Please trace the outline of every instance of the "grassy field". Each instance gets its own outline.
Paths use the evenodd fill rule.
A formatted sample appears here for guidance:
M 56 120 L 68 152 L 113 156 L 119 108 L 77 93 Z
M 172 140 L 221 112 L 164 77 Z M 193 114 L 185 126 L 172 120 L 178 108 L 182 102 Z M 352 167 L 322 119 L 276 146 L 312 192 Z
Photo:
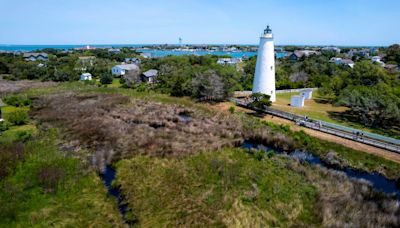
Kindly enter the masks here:
M 108 198 L 98 175 L 93 172 L 85 172 L 81 167 L 79 160 L 63 156 L 55 144 L 56 136 L 47 134 L 26 143 L 18 149 L 13 149 L 13 153 L 19 153 L 18 160 L 13 159 L 14 165 L 3 160 L 10 150 L 6 148 L 0 150 L 1 169 L 11 168 L 9 174 L 0 180 L 0 227 L 46 227 L 50 226 L 65 227 L 122 227 L 122 222 L 114 199 Z M 12 153 L 8 155 L 15 158 Z M 12 169 L 12 165 L 16 167 Z
M 400 132 L 394 130 L 390 130 L 371 128 L 365 126 L 359 123 L 337 118 L 336 116 L 341 115 L 345 115 L 345 111 L 349 108 L 341 106 L 334 106 L 328 103 L 324 103 L 318 96 L 318 92 L 314 92 L 313 95 L 314 98 L 310 100 L 305 100 L 304 107 L 300 108 L 290 106 L 290 100 L 291 96 L 295 95 L 299 95 L 298 91 L 297 93 L 280 93 L 276 95 L 276 102 L 274 102 L 272 107 L 280 110 L 304 116 L 311 118 L 333 123 L 362 130 L 369 132 L 390 136 L 391 137 L 400 138 Z
M 285 168 L 285 160 L 278 158 L 260 160 L 240 149 L 227 149 L 225 150 L 199 154 L 181 159 L 172 159 L 152 158 L 145 156 L 139 156 L 129 160 L 122 160 L 117 165 L 117 185 L 121 185 L 123 191 L 128 196 L 127 200 L 132 210 L 131 219 L 136 220 L 139 227 L 158 227 L 162 226 L 181 227 L 264 227 L 272 226 L 279 227 L 308 227 L 317 224 L 319 220 L 315 213 L 314 208 L 317 190 L 300 175 Z
M 399 178 L 400 164 L 311 137 L 302 132 L 291 132 L 289 126 L 279 126 L 239 112 L 233 114 L 217 112 L 207 105 L 196 103 L 188 98 L 177 98 L 155 93 L 139 93 L 130 89 L 98 87 L 75 82 L 71 83 L 61 83 L 55 86 L 28 90 L 24 93 L 35 99 L 31 114 L 32 119 L 29 123 L 18 127 L 20 131 L 35 130 L 34 137 L 23 143 L 24 149 L 0 148 L 0 163 L 4 172 L 0 172 L 0 201 L 5 203 L 0 204 L 0 227 L 62 226 L 67 227 L 119 227 L 123 224 L 114 199 L 107 197 L 106 191 L 94 169 L 94 158 L 102 162 L 108 161 L 116 167 L 117 177 L 114 186 L 120 186 L 130 210 L 125 218 L 139 227 L 171 226 L 176 227 L 269 227 L 334 227 L 397 226 L 400 222 L 396 219 L 399 212 L 390 199 L 374 194 L 366 184 L 354 182 L 344 175 L 307 165 L 269 153 L 251 151 L 235 148 L 236 144 L 216 144 L 228 139 L 251 140 L 281 149 L 304 149 L 325 158 L 328 153 L 334 154 L 333 160 L 340 165 L 355 167 L 362 170 L 379 172 L 391 178 Z M 48 123 L 63 121 L 64 125 L 59 124 L 61 134 L 41 133 L 34 126 L 36 120 Z M 190 110 L 192 120 L 188 123 L 173 120 L 180 114 L 180 110 Z M 13 126 L 2 134 L 0 138 L 11 138 L 17 126 Z M 81 151 L 58 149 L 65 143 L 75 148 L 86 148 Z M 171 149 L 176 153 L 180 147 L 182 153 L 173 154 L 157 153 Z M 11 113 L 19 108 L 7 106 L 6 113 Z M 124 155 L 120 151 L 127 150 Z

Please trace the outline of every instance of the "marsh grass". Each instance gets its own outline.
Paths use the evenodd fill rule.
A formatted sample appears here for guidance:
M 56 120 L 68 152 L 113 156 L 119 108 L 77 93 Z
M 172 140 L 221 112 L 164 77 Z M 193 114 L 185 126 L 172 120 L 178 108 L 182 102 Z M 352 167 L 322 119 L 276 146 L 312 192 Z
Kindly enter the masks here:
M 316 206 L 316 210 L 322 220 L 322 227 L 400 227 L 400 205 L 396 198 L 385 195 L 374 191 L 369 183 L 365 181 L 358 181 L 349 179 L 344 173 L 340 172 L 330 171 L 324 168 L 318 166 L 314 167 L 305 166 L 297 162 L 287 163 L 287 167 L 297 173 L 303 174 L 310 184 L 316 187 L 318 194 Z
M 88 172 L 81 168 L 79 160 L 63 156 L 57 149 L 55 141 L 56 136 L 52 133 L 39 136 L 34 140 L 26 142 L 24 146 L 18 144 L 6 150 L 11 152 L 13 164 L 8 166 L 10 171 L 4 174 L 0 180 L 0 227 L 46 227 L 50 226 L 69 227 L 83 227 L 87 226 L 98 227 L 122 227 L 122 222 L 114 200 L 106 197 L 106 192 L 98 176 L 93 172 Z M 3 156 L 5 151 L 0 151 Z
M 54 95 L 40 98 L 34 101 L 34 107 L 30 113 L 36 120 L 53 124 L 64 128 L 69 139 L 77 140 L 77 146 L 89 148 L 95 152 L 91 160 L 101 170 L 107 164 L 116 159 L 130 157 L 139 154 L 144 154 L 161 157 L 170 156 L 177 156 L 194 153 L 200 150 L 216 149 L 235 146 L 243 140 L 240 121 L 236 118 L 217 113 L 214 115 L 178 104 L 164 104 L 159 102 L 139 99 L 131 99 L 126 96 L 114 94 L 88 93 L 81 95 L 70 94 Z M 182 113 L 190 113 L 190 121 L 180 119 Z
M 314 187 L 307 183 L 305 179 L 298 174 L 285 168 L 285 162 L 280 158 L 276 157 L 269 159 L 266 155 L 260 160 L 240 149 L 225 149 L 220 151 L 199 153 L 194 155 L 177 158 L 152 158 L 148 156 L 140 156 L 117 163 L 117 178 L 116 185 L 120 185 L 128 203 L 132 210 L 131 216 L 137 220 L 139 226 L 146 227 L 170 226 L 177 227 L 225 227 L 254 227 L 277 226 L 282 227 L 293 226 L 302 227 L 313 226 L 319 222 L 314 213 L 313 204 L 317 195 Z

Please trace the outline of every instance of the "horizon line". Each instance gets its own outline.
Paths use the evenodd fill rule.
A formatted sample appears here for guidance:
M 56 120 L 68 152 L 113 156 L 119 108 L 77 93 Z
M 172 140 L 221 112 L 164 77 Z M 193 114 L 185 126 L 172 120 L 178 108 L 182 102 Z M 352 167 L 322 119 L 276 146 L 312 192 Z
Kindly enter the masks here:
M 125 46 L 139 45 L 144 46 L 167 45 L 171 46 L 194 45 L 214 45 L 218 46 L 227 45 L 252 46 L 257 46 L 260 44 L 254 44 L 226 43 L 216 44 L 218 43 L 187 43 L 183 44 L 173 43 L 133 43 L 130 44 L 126 43 L 103 44 L 99 43 L 85 44 L 4 44 L 0 43 L 0 46 L 107 46 L 107 45 L 112 47 L 113 45 L 122 46 L 127 45 Z M 358 45 L 360 44 L 351 45 L 345 44 L 347 45 L 323 44 L 275 44 L 275 46 L 314 46 L 318 47 L 323 46 L 350 47 L 388 47 L 391 45 L 396 44 L 400 44 L 398 43 L 392 43 L 394 44 L 384 45 Z

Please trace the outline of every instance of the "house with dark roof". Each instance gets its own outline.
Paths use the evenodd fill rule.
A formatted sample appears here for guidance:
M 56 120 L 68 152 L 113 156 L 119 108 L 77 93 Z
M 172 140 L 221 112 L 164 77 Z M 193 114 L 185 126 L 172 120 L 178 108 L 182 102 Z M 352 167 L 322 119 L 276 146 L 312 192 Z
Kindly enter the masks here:
M 124 63 L 129 64 L 133 64 L 140 65 L 141 61 L 139 58 L 125 58 Z
M 296 61 L 303 57 L 308 57 L 312 55 L 317 55 L 321 54 L 317 51 L 309 50 L 297 50 L 299 51 L 295 51 L 287 57 L 289 58 L 287 59 Z
M 158 75 L 158 71 L 154 69 L 152 69 L 142 73 L 141 77 L 142 81 L 149 83 L 154 83 L 156 82 L 156 78 Z
M 46 53 L 24 53 L 23 56 L 26 61 L 48 61 L 48 54 Z

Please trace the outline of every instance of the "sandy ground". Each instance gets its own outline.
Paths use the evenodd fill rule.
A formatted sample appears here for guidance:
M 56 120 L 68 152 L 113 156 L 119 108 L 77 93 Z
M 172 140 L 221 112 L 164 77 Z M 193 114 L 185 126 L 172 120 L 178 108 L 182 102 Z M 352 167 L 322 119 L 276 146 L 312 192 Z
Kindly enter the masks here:
M 266 115 L 262 119 L 278 124 L 285 124 L 290 126 L 293 131 L 298 131 L 302 130 L 309 135 L 318 138 L 328 141 L 343 145 L 350 148 L 364 152 L 382 157 L 395 162 L 400 163 L 400 154 L 396 153 L 357 142 L 329 134 L 306 128 L 297 125 L 291 121 L 285 119 L 270 115 Z M 230 102 L 224 102 L 211 106 L 214 108 L 220 110 L 227 111 L 230 107 L 235 105 Z M 253 111 L 243 108 L 235 106 L 236 111 L 242 111 L 248 113 L 252 113 Z

